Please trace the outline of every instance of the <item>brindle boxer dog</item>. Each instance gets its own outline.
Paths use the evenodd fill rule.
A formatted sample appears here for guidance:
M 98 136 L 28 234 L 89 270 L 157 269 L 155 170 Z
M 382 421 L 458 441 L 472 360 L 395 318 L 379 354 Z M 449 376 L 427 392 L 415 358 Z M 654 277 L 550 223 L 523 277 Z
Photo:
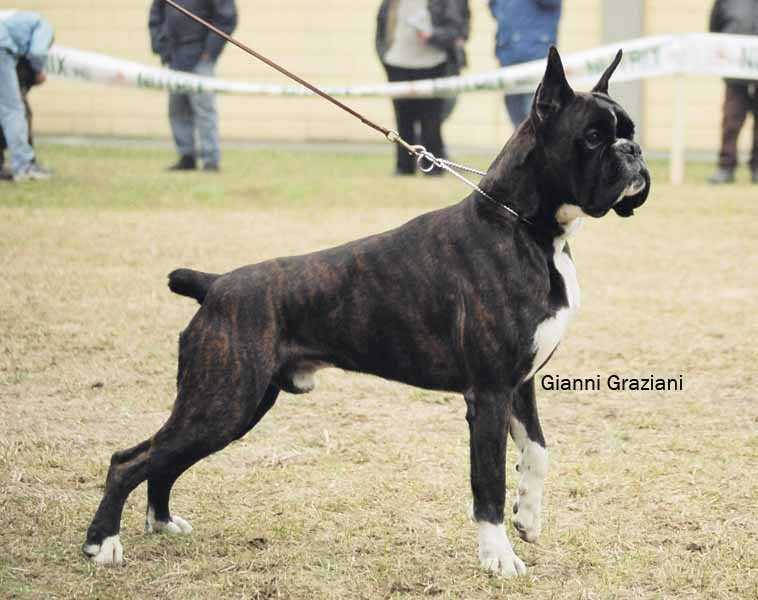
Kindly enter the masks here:
M 538 419 L 533 378 L 554 352 L 580 300 L 576 274 L 566 241 L 584 216 L 601 217 L 611 210 L 628 217 L 647 199 L 651 180 L 639 147 L 633 140 L 633 124 L 626 111 L 608 96 L 608 81 L 621 58 L 620 52 L 591 93 L 575 93 L 568 84 L 557 50 L 551 49 L 544 78 L 536 93 L 530 118 L 515 132 L 481 181 L 481 189 L 522 216 L 519 220 L 475 192 L 457 205 L 425 214 L 397 229 L 313 254 L 272 260 L 219 275 L 181 269 L 169 275 L 170 290 L 194 298 L 202 305 L 180 337 L 176 402 L 167 423 L 148 440 L 112 456 L 103 499 L 88 530 L 83 551 L 99 564 L 121 563 L 120 522 L 126 496 L 142 481 L 148 480 L 146 531 L 188 534 L 192 526 L 169 510 L 169 494 L 178 477 L 193 464 L 249 432 L 273 406 L 281 390 L 298 394 L 314 390 L 314 371 L 329 366 L 373 375 L 427 389 L 460 392 L 465 398 L 469 428 L 473 517 L 479 525 L 479 560 L 485 569 L 508 575 L 525 574 L 525 564 L 515 555 L 504 526 L 506 437 L 509 430 L 521 454 L 518 465 L 521 476 L 511 518 L 520 538 L 532 542 L 540 535 L 542 490 L 547 468 L 545 442 Z

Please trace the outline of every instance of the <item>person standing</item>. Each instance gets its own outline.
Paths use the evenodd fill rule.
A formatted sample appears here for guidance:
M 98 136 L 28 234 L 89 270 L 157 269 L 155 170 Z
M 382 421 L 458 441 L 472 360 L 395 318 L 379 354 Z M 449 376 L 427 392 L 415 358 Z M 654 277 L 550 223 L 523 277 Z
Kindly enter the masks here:
M 161 0 L 153 0 L 149 16 L 149 28 L 153 53 L 160 55 L 162 63 L 172 69 L 209 77 L 214 75 L 216 63 L 225 45 L 225 40 Z M 173 92 L 169 93 L 169 119 L 179 159 L 169 170 L 176 171 L 196 170 L 200 158 L 204 171 L 218 171 L 220 163 L 220 149 L 218 135 L 218 118 L 215 94 L 207 91 L 191 92 Z M 212 24 L 227 34 L 232 34 L 237 24 L 237 10 L 234 0 L 176 0 L 179 5 Z M 196 151 L 195 133 L 198 139 Z
M 753 184 L 758 182 L 758 82 L 749 80 L 726 79 L 722 123 L 722 137 L 717 170 L 707 181 L 712 184 L 734 183 L 735 179 L 735 172 L 738 162 L 737 139 L 749 112 L 753 114 L 753 136 L 750 163 Z M 710 32 L 748 35 L 758 35 L 758 0 L 716 0 L 711 11 L 709 27 Z
M 20 59 L 25 58 L 33 70 L 35 83 L 41 84 L 46 80 L 45 69 L 49 49 L 53 41 L 53 27 L 37 13 L 22 11 L 1 11 L 0 16 L 0 127 L 3 131 L 10 156 L 12 177 L 15 182 L 49 179 L 52 172 L 36 162 L 35 152 L 29 141 L 29 125 L 26 114 L 26 109 L 17 74 L 17 65 Z
M 556 45 L 558 25 L 561 14 L 561 0 L 489 0 L 489 8 L 497 23 L 496 44 L 495 53 L 501 66 L 508 66 L 545 58 L 551 45 Z M 505 94 L 505 103 L 507 112 L 514 127 L 518 127 L 529 116 L 533 94 Z
M 390 82 L 439 78 L 446 76 L 448 65 L 448 53 L 454 50 L 459 39 L 465 38 L 464 17 L 460 0 L 382 0 L 377 17 L 376 49 Z M 397 98 L 392 101 L 399 135 L 410 144 L 420 143 L 435 156 L 444 158 L 444 147 L 441 131 L 444 98 Z M 414 175 L 416 166 L 415 157 L 397 145 L 396 165 L 395 174 L 400 175 Z M 442 171 L 435 167 L 429 175 L 442 175 Z
M 462 36 L 456 39 L 453 48 L 449 49 L 446 76 L 451 77 L 460 75 L 463 69 L 467 67 L 467 58 L 465 50 L 465 44 L 468 40 L 470 33 L 471 14 L 468 0 L 455 0 L 458 1 L 460 13 L 463 19 L 461 32 Z M 444 99 L 442 119 L 443 123 L 450 117 L 456 106 L 458 97 L 457 95 L 449 96 Z

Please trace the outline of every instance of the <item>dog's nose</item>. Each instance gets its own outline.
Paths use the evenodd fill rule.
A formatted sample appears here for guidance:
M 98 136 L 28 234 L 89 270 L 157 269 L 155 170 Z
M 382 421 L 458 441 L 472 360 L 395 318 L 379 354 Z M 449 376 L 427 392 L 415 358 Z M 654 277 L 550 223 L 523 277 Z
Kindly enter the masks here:
M 630 140 L 620 140 L 618 143 L 618 150 L 622 153 L 631 155 L 635 158 L 639 158 L 642 154 L 641 147 L 637 143 Z

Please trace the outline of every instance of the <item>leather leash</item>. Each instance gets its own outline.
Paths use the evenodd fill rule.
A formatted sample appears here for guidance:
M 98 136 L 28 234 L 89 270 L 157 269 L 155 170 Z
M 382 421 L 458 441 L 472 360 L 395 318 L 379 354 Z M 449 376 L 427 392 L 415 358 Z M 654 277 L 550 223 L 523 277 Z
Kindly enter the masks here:
M 335 105 L 361 121 L 365 125 L 381 133 L 391 143 L 395 143 L 403 147 L 411 154 L 415 156 L 420 169 L 425 172 L 431 171 L 435 166 L 448 172 L 475 190 L 483 197 L 496 206 L 500 211 L 504 210 L 528 224 L 533 223 L 508 206 L 496 200 L 476 184 L 453 169 L 457 169 L 484 176 L 486 172 L 464 166 L 442 158 L 438 158 L 421 145 L 412 145 L 406 142 L 397 132 L 378 125 L 363 115 L 307 81 L 264 56 L 185 8 L 179 5 L 173 0 L 163 1 L 185 15 L 287 77 L 295 81 L 312 92 Z M 424 161 L 429 162 L 428 166 L 424 166 Z

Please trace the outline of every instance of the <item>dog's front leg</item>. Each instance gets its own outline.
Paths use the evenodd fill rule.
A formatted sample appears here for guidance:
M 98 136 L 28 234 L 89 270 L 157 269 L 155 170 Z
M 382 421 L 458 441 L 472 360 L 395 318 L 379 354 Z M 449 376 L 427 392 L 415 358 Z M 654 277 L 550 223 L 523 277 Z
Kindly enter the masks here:
M 510 433 L 521 454 L 515 469 L 521 474 L 513 507 L 512 523 L 522 539 L 528 542 L 534 542 L 540 534 L 543 489 L 548 467 L 548 454 L 537 411 L 534 380 L 532 379 L 523 384 L 515 394 L 513 408 L 510 420 Z
M 511 409 L 511 394 L 486 391 L 470 391 L 465 394 L 467 406 L 466 418 L 469 424 L 470 436 L 471 480 L 473 495 L 473 516 L 479 527 L 479 560 L 484 568 L 507 576 L 522 575 L 526 573 L 526 566 L 515 554 L 506 533 L 504 522 L 505 484 L 505 456 L 508 425 Z

